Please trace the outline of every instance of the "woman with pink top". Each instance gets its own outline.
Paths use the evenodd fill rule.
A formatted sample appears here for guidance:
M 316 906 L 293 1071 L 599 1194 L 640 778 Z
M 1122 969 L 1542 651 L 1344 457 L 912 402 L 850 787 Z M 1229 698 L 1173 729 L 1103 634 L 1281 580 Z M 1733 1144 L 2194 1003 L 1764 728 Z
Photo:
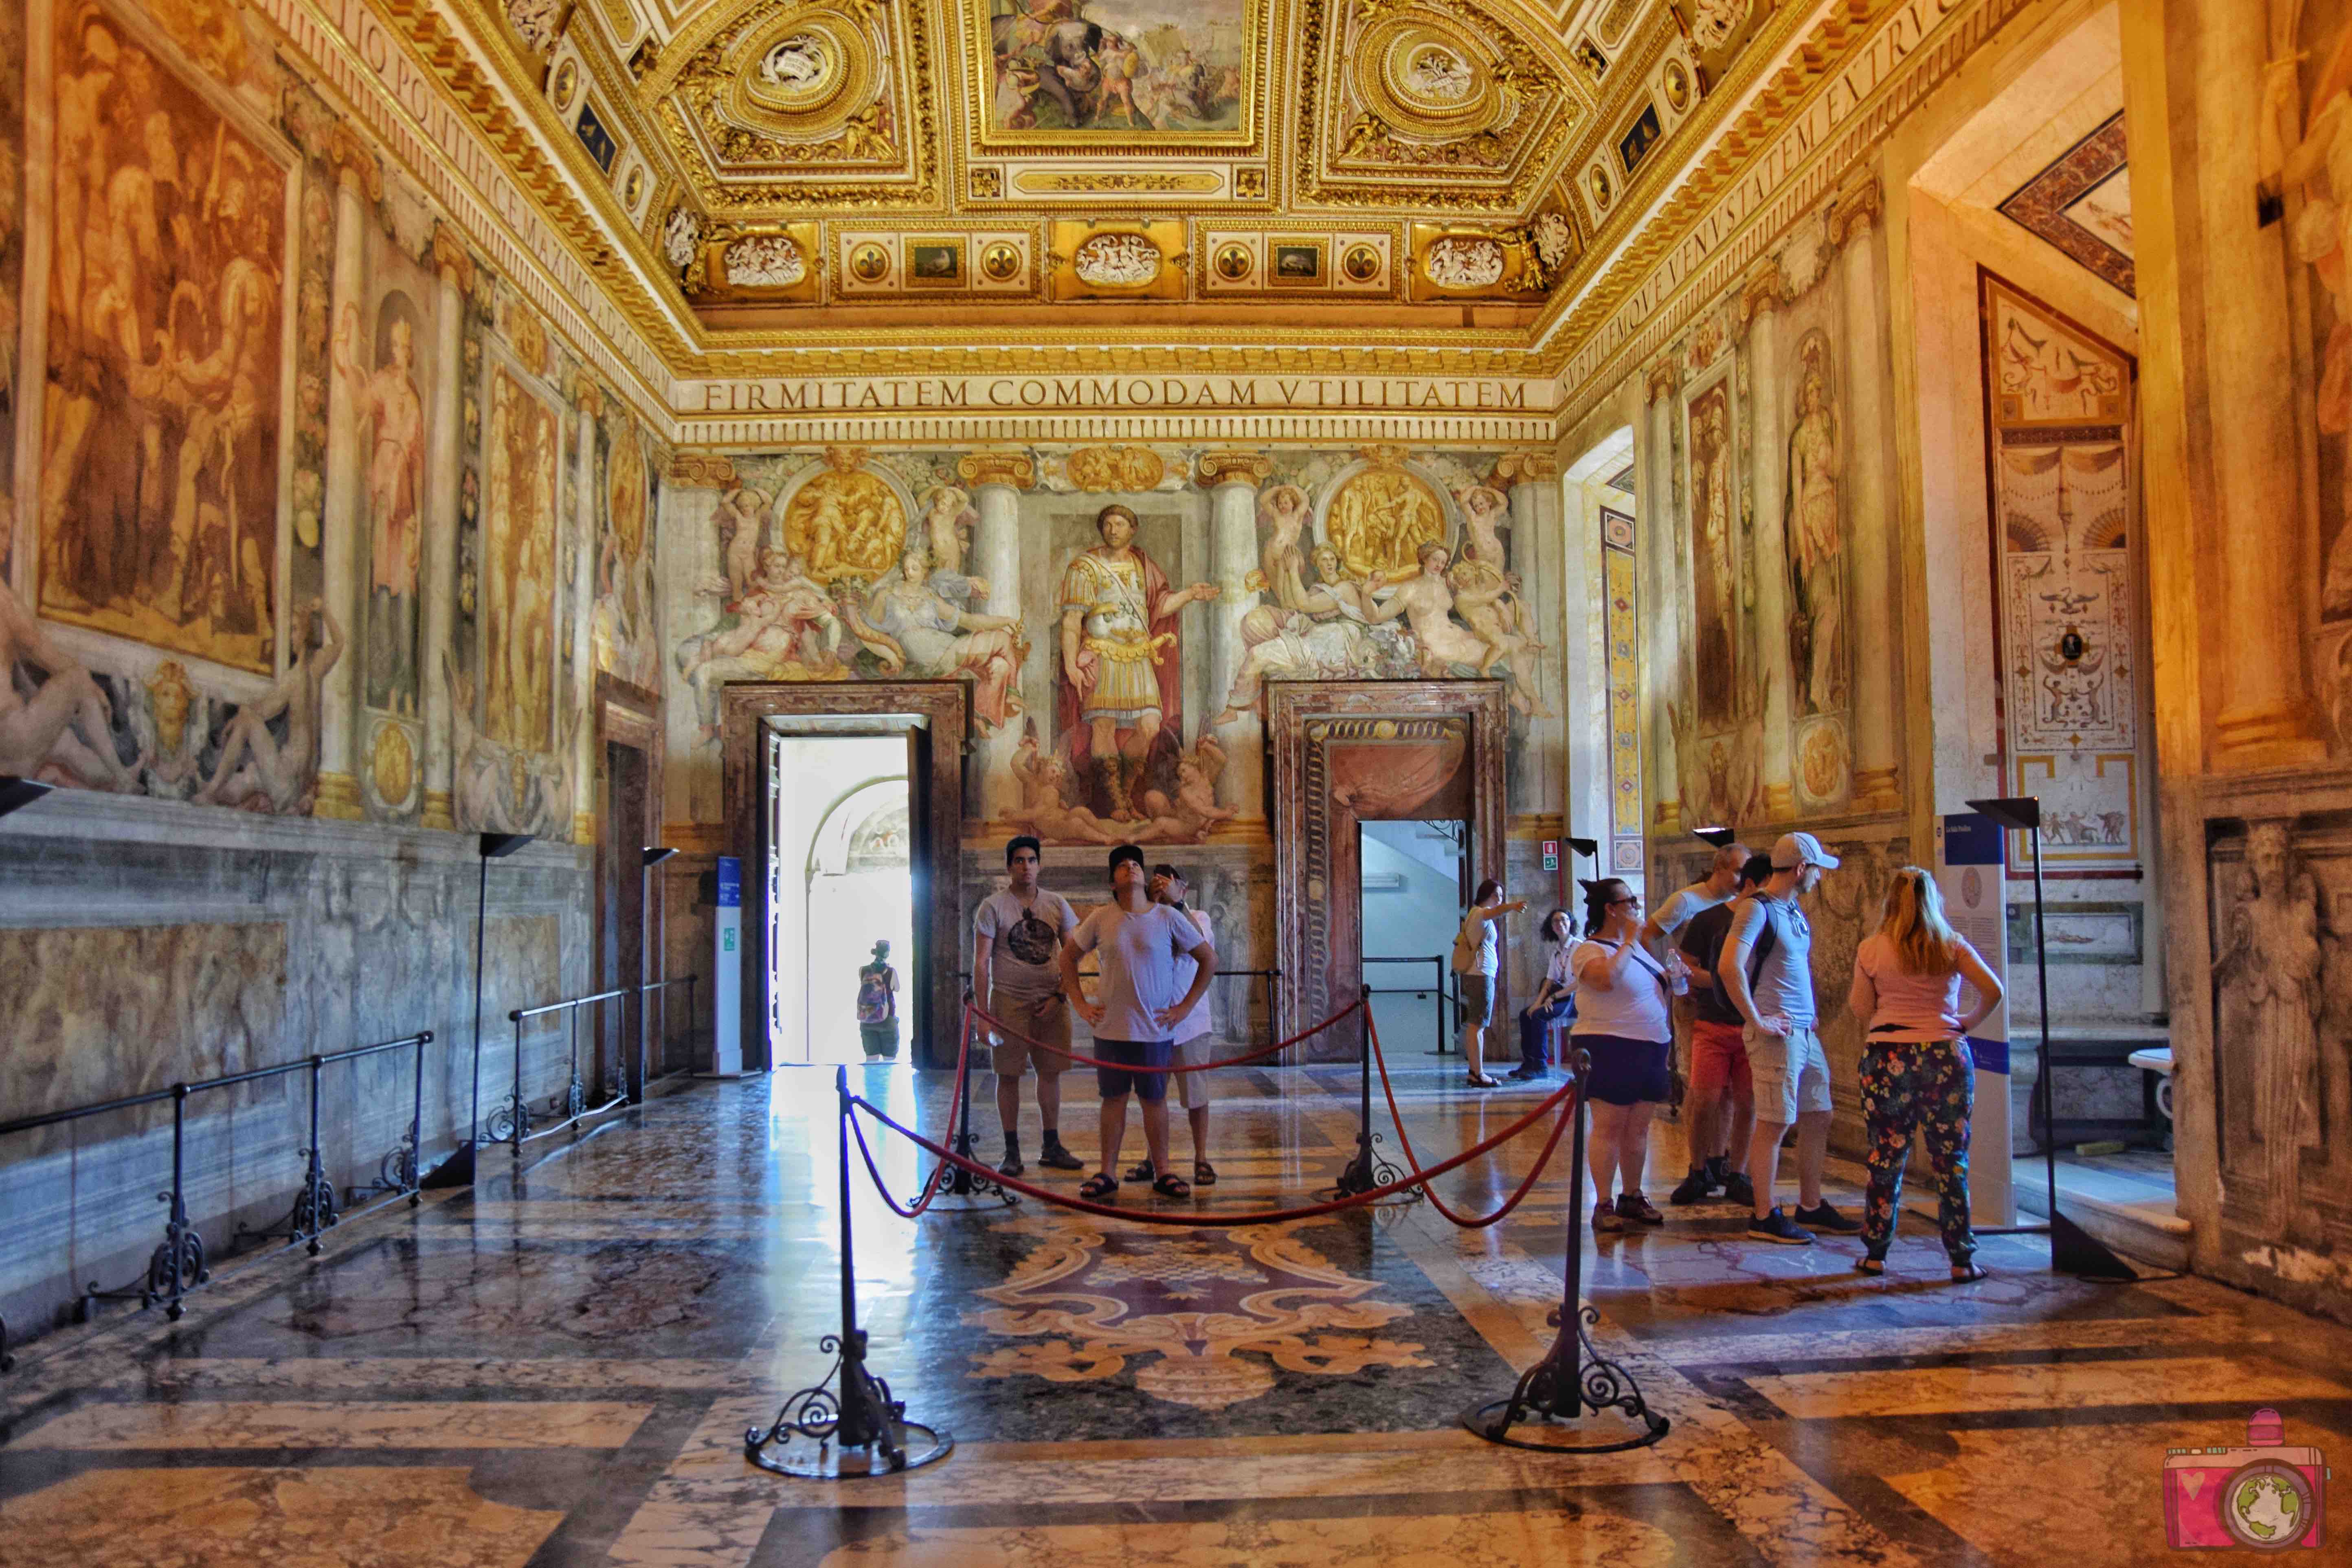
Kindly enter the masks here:
M 1955 1282 L 1981 1279 L 1986 1271 L 1975 1262 L 1968 1190 L 1968 1153 L 1973 1096 L 1973 1060 L 1966 1037 L 2001 1004 L 2004 987 L 1971 946 L 1945 919 L 1939 890 L 1927 871 L 1908 866 L 1899 868 L 1885 899 L 1882 928 L 1859 947 L 1848 1005 L 1856 1019 L 1867 1019 L 1859 1079 L 1868 1140 L 1864 1274 L 1883 1274 L 1915 1129 L 1923 1133 L 1938 1192 L 1938 1225 Z M 1963 979 L 1974 993 L 1976 1005 L 1964 1016 L 1958 1009 Z

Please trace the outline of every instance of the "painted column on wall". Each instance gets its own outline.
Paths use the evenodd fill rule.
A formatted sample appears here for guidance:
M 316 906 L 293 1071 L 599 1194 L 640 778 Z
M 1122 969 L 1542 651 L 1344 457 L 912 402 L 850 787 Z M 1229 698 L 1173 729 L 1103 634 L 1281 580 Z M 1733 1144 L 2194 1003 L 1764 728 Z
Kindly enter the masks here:
M 1637 513 L 1649 521 L 1646 558 L 1653 563 L 1654 605 L 1664 606 L 1684 603 L 1678 590 L 1677 552 L 1670 542 L 1681 536 L 1671 501 L 1675 487 L 1673 453 L 1674 363 L 1672 356 L 1653 368 L 1646 379 L 1646 437 Z M 1685 689 L 1675 634 L 1680 623 L 1676 615 L 1659 613 L 1648 617 L 1650 637 L 1648 678 L 1643 684 L 1643 700 L 1647 708 L 1653 760 L 1649 770 L 1657 795 L 1653 828 L 1662 835 L 1682 830 L 1681 771 L 1671 699 Z
M 588 843 L 594 839 L 593 794 L 598 726 L 592 706 L 594 700 L 594 668 L 589 606 L 593 599 L 597 547 L 596 510 L 596 455 L 599 418 L 605 405 L 603 392 L 593 382 L 583 377 L 576 389 L 577 442 L 572 525 L 576 548 L 570 600 L 572 656 L 577 729 L 573 738 L 573 813 L 571 826 L 574 843 Z M 622 438 L 634 439 L 634 434 L 624 431 Z
M 1544 541 L 1560 541 L 1563 527 L 1559 459 L 1549 452 L 1507 454 L 1497 462 L 1496 479 L 1507 485 L 1512 523 L 1507 563 L 1538 627 L 1552 625 L 1557 612 L 1549 602 L 1559 574 L 1543 570 Z M 1536 711 L 1527 719 L 1527 757 L 1522 765 L 1523 797 L 1515 804 L 1517 812 L 1548 814 L 1563 805 L 1559 759 L 1562 742 L 1556 682 L 1548 679 L 1551 665 L 1532 644 L 1518 656 L 1529 666 L 1520 678 Z
M 349 640 L 361 626 L 359 556 L 362 531 L 359 521 L 364 475 L 359 449 L 357 393 L 346 377 L 333 376 L 328 385 L 328 432 L 322 535 L 325 603 Z M 359 314 L 365 298 L 364 258 L 366 207 L 383 198 L 382 173 L 373 154 L 341 126 L 330 143 L 330 157 L 337 173 L 331 321 L 338 323 Z M 341 657 L 326 674 L 321 707 L 321 764 L 313 815 L 357 821 L 364 813 L 356 777 L 358 657 Z
M 455 827 L 451 798 L 451 760 L 454 744 L 449 688 L 441 663 L 454 647 L 458 518 L 463 468 L 461 421 L 464 316 L 474 277 L 473 262 L 459 234 L 445 224 L 436 228 L 432 251 L 436 272 L 436 369 L 425 541 L 426 668 L 420 671 L 425 785 L 422 826 L 446 831 Z
M 1034 461 L 1024 452 L 976 452 L 961 458 L 956 470 L 971 490 L 977 519 L 972 534 L 971 568 L 990 587 L 982 608 L 990 616 L 1019 616 L 1023 559 L 1019 509 L 1021 492 L 1034 485 Z M 1021 805 L 1019 784 L 1010 766 L 1020 738 L 1015 727 L 1007 723 L 977 742 L 975 762 L 983 770 L 983 814 L 990 822 L 1002 822 Z M 1028 697 L 1024 668 L 1024 696 Z
M 1890 427 L 1886 311 L 1876 258 L 1881 192 L 1874 177 L 1843 197 L 1831 214 L 1830 238 L 1841 247 L 1841 290 L 1845 321 L 1846 385 L 1844 484 L 1851 543 L 1855 648 L 1875 650 L 1853 661 L 1853 805 L 1864 811 L 1895 810 L 1902 805 L 1896 762 L 1895 679 L 1898 662 L 1891 618 L 1897 587 L 1894 575 L 1885 433 Z
M 1754 542 L 1755 654 L 1760 656 L 1762 724 L 1762 798 L 1766 815 L 1774 821 L 1789 819 L 1794 813 L 1790 725 L 1792 667 L 1786 630 L 1790 614 L 1784 525 L 1786 437 L 1781 412 L 1773 392 L 1780 384 L 1779 263 L 1769 261 L 1745 289 L 1738 307 L 1747 322 L 1750 396 L 1752 539 Z
M 1211 490 L 1210 579 L 1220 590 L 1220 596 L 1208 604 L 1210 657 L 1208 699 L 1202 710 L 1203 721 L 1215 713 L 1231 689 L 1245 652 L 1241 622 L 1258 601 L 1247 580 L 1258 568 L 1256 509 L 1259 485 L 1272 469 L 1268 458 L 1252 452 L 1221 450 L 1203 453 L 1195 465 L 1197 481 Z M 1243 713 L 1213 730 L 1228 761 L 1215 785 L 1218 804 L 1234 807 L 1243 818 L 1263 818 L 1263 728 L 1254 714 Z

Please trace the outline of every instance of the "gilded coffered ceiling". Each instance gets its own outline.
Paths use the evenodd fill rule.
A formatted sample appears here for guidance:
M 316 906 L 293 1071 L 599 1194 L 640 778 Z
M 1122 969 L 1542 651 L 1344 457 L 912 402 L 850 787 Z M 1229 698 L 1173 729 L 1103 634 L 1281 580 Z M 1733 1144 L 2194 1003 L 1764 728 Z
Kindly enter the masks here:
M 1470 332 L 1464 347 L 1522 345 L 1555 294 L 1611 228 L 1630 186 L 1665 158 L 1748 40 L 1776 16 L 1774 0 L 449 0 L 516 101 L 551 126 L 566 172 L 709 352 L 756 351 L 770 334 L 847 333 L 846 341 L 929 342 L 963 328 L 994 335 L 1014 322 L 1046 335 L 1149 325 L 1217 342 L 1417 343 L 1429 331 Z

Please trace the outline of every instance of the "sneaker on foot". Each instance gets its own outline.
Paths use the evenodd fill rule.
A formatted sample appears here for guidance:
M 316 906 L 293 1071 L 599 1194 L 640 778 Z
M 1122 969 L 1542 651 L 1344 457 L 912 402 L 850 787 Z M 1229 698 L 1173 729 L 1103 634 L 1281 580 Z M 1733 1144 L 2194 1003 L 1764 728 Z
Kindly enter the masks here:
M 1755 1194 L 1752 1184 L 1745 1173 L 1734 1172 L 1728 1176 L 1725 1184 L 1723 1201 L 1739 1205 L 1752 1212 Z
M 1863 1227 L 1860 1222 L 1842 1215 L 1825 1200 L 1811 1209 L 1801 1207 L 1795 1210 L 1795 1221 L 1813 1229 L 1836 1234 L 1858 1234 Z
M 1705 1200 L 1712 1192 L 1715 1185 L 1705 1170 L 1694 1170 L 1669 1194 L 1669 1204 L 1677 1206 L 1685 1206 Z
M 1052 1169 L 1066 1171 L 1083 1169 L 1085 1163 L 1057 1142 L 1046 1145 L 1041 1152 L 1039 1160 L 1040 1165 Z
M 1799 1226 L 1785 1216 L 1779 1207 L 1775 1206 L 1767 1216 L 1752 1219 L 1746 1234 L 1749 1238 L 1790 1246 L 1811 1245 L 1814 1239 L 1811 1232 Z
M 1620 1217 L 1613 1204 L 1604 1197 L 1597 1205 L 1592 1217 L 1592 1229 L 1596 1235 L 1608 1234 L 1622 1234 L 1628 1228 L 1626 1221 Z
M 1665 1218 L 1642 1193 L 1623 1193 L 1616 1199 L 1616 1210 L 1621 1218 L 1647 1226 L 1663 1226 Z

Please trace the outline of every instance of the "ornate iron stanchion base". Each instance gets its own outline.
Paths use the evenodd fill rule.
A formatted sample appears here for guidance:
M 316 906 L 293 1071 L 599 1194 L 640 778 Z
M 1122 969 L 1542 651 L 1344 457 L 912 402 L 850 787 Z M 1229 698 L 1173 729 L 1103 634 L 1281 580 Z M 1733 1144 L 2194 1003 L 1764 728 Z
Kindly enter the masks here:
M 510 1093 L 506 1103 L 495 1110 L 485 1123 L 486 1142 L 511 1143 L 519 1147 L 521 1141 L 530 1136 L 533 1120 L 529 1103 Z
M 837 1353 L 835 1364 L 819 1384 L 799 1391 L 787 1399 L 772 1426 L 746 1431 L 745 1455 L 750 1463 L 772 1472 L 804 1479 L 849 1479 L 921 1468 L 947 1457 L 955 1442 L 950 1432 L 904 1419 L 904 1403 L 892 1400 L 887 1384 L 864 1370 L 865 1331 L 856 1330 L 846 1347 L 837 1335 L 827 1334 L 819 1348 Z
M 317 1256 L 323 1250 L 319 1237 L 324 1229 L 339 1225 L 341 1215 L 336 1190 L 314 1160 L 302 1186 L 297 1193 L 287 1218 L 275 1226 L 257 1229 L 239 1226 L 236 1233 L 238 1237 L 255 1239 L 283 1237 L 289 1247 L 307 1241 L 309 1255 Z
M 1358 1152 L 1343 1170 L 1335 1186 L 1327 1190 L 1327 1199 L 1355 1196 L 1404 1180 L 1408 1173 L 1378 1153 L 1372 1146 L 1384 1142 L 1383 1134 L 1370 1133 L 1368 1142 L 1360 1138 Z M 1402 1205 L 1419 1201 L 1423 1195 L 1418 1188 L 1409 1188 L 1377 1201 L 1377 1206 Z
M 1487 1402 L 1465 1410 L 1460 1418 L 1466 1428 L 1488 1442 L 1540 1452 L 1570 1453 L 1610 1453 L 1654 1445 L 1668 1434 L 1671 1422 L 1648 1409 L 1637 1384 L 1622 1365 L 1597 1355 L 1585 1328 L 1599 1320 L 1596 1308 L 1583 1306 L 1572 1337 L 1564 1331 L 1552 1354 L 1528 1370 L 1507 1398 Z M 1599 1443 L 1566 1441 L 1588 1408 L 1595 1414 L 1613 1408 L 1643 1424 L 1643 1430 L 1622 1439 Z
M 945 1213 L 982 1212 L 1013 1206 L 1020 1201 L 1019 1195 L 992 1179 L 974 1174 L 960 1166 L 950 1166 L 940 1179 L 938 1192 L 926 1212 Z M 971 1160 L 972 1139 L 967 1134 L 956 1140 L 957 1152 Z

